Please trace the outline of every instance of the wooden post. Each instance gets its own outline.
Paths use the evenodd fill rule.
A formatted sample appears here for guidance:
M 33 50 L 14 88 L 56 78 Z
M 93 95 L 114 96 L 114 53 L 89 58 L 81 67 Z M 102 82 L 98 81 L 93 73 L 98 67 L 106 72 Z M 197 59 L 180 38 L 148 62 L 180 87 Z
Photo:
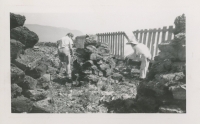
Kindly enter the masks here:
M 150 51 L 151 48 L 150 47 L 152 35 L 152 29 L 149 29 L 149 34 L 147 43 L 147 47 L 148 47 Z
M 154 57 L 154 53 L 155 49 L 154 45 L 155 47 L 155 39 L 156 33 L 156 29 L 151 30 L 153 31 L 152 42 L 151 46 L 151 50 L 152 60 Z
M 112 33 L 111 36 L 112 49 L 112 53 L 114 56 L 114 33 Z
M 169 26 L 168 33 L 168 39 L 166 40 L 171 40 L 172 39 L 173 27 L 174 26 Z
M 120 32 L 118 32 L 118 55 L 120 58 L 120 49 L 121 51 L 120 46 L 121 48 L 120 44 L 121 46 L 120 39 Z
M 166 33 L 167 29 L 166 25 L 164 28 L 163 26 L 162 35 L 162 41 L 160 42 L 164 42 L 165 40 Z
M 122 56 L 124 59 L 124 36 L 125 32 L 123 32 L 122 35 Z
M 142 43 L 143 30 L 140 30 L 140 37 L 139 42 Z
M 149 30 L 145 29 L 144 32 L 143 44 L 147 45 L 146 44 L 146 40 L 147 32 Z
M 156 51 L 155 55 L 158 55 L 158 45 L 160 40 L 160 36 L 161 28 L 159 28 L 158 31 L 157 40 L 156 47 Z
M 134 36 L 135 34 L 136 40 L 138 40 L 138 36 L 139 30 L 137 30 L 133 32 Z
M 115 42 L 115 48 L 116 52 L 115 50 L 115 55 L 118 56 L 118 35 L 116 31 L 115 35 L 115 39 L 116 37 Z
M 120 56 L 122 59 L 123 57 L 123 39 L 122 41 L 123 34 L 122 36 L 123 32 L 120 32 L 120 44 L 121 42 L 120 49 L 120 53 L 121 51 Z

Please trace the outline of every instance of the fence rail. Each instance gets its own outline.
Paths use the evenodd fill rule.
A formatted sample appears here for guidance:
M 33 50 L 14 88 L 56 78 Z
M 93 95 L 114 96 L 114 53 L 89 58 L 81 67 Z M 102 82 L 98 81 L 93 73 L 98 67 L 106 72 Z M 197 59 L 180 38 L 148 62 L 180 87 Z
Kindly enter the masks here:
M 123 58 L 124 56 L 124 44 L 125 46 L 124 42 L 126 38 L 127 41 L 128 37 L 125 33 L 126 32 L 111 32 L 109 33 L 99 33 L 97 34 L 98 38 L 99 41 L 103 43 L 107 43 L 109 46 L 111 54 L 112 54 L 116 57 L 119 58 Z
M 152 57 L 153 58 L 158 55 L 159 52 L 158 45 L 159 44 L 164 41 L 173 39 L 174 35 L 173 37 L 173 33 L 174 29 L 173 26 L 169 26 L 168 29 L 165 25 L 162 30 L 161 28 L 155 29 L 157 28 L 146 30 L 148 29 L 140 30 L 133 31 L 133 33 L 138 41 L 141 43 L 145 44 L 150 49 Z
M 161 30 L 161 28 L 155 29 L 157 28 L 151 29 L 145 29 L 133 31 L 133 33 L 138 41 L 139 42 L 145 44 L 150 50 L 152 57 L 153 60 L 154 58 L 154 57 L 158 55 L 159 51 L 158 48 L 158 44 L 167 40 L 169 40 L 173 39 L 174 35 L 173 34 L 174 29 L 173 26 L 169 26 L 168 29 L 165 25 Z M 124 58 L 125 44 L 125 40 L 128 41 L 129 39 L 125 32 L 109 32 L 107 33 L 100 33 L 96 34 L 98 37 L 98 41 L 102 42 L 103 43 L 108 43 L 111 53 L 117 57 L 118 58 Z M 85 39 L 85 35 L 81 36 L 76 37 L 75 43 L 77 48 L 83 48 L 84 46 Z

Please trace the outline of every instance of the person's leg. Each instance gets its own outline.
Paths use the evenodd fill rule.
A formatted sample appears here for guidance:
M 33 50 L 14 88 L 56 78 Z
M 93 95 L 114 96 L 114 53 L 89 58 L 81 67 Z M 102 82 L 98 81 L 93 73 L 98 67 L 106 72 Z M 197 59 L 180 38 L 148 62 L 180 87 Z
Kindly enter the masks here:
M 58 50 L 58 52 L 59 60 L 60 60 L 58 68 L 57 73 L 60 73 L 61 67 L 63 66 L 62 63 L 62 59 L 60 54 L 61 54 L 60 50 Z
M 68 72 L 67 73 L 69 78 L 71 78 L 71 56 L 72 55 L 68 54 L 68 59 L 67 68 Z
M 142 55 L 141 60 L 140 73 L 140 78 L 142 79 L 146 78 L 146 71 L 147 63 L 147 59 L 143 56 Z
M 65 48 L 64 50 L 65 56 L 64 60 L 65 58 L 64 62 L 65 60 L 66 66 L 66 73 L 70 79 L 71 77 L 71 73 L 70 62 L 71 58 L 69 49 L 67 48 Z

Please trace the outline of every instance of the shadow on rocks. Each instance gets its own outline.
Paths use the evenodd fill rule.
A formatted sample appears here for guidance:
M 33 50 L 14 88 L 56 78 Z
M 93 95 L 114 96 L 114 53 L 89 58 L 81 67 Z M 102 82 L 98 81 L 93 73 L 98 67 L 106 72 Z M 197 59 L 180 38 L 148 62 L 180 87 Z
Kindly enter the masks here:
M 67 83 L 72 83 L 72 80 L 68 78 L 65 77 L 63 78 L 58 77 L 58 78 L 53 79 L 53 82 L 57 83 L 61 85 L 65 85 Z
M 108 113 L 138 113 L 138 112 L 135 105 L 136 102 L 135 99 L 131 98 L 132 99 L 124 99 L 126 100 L 120 99 L 113 100 L 109 102 L 104 101 L 106 102 L 103 102 L 104 106 L 107 107 L 108 111 Z

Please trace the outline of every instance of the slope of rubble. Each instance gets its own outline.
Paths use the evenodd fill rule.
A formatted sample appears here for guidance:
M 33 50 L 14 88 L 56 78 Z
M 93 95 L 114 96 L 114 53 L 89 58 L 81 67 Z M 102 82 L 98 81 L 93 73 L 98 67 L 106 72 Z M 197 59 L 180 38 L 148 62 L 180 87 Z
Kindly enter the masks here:
M 111 54 L 107 44 L 98 42 L 96 35 L 89 35 L 86 39 L 84 48 L 78 48 L 74 50 L 74 56 L 71 63 L 72 70 L 72 80 L 68 79 L 65 74 L 65 66 L 61 69 L 60 73 L 57 73 L 60 60 L 57 52 L 56 43 L 44 42 L 38 42 L 38 38 L 36 34 L 23 26 L 26 17 L 19 15 L 12 14 L 11 15 L 11 20 L 16 22 L 11 27 L 11 39 L 10 41 L 11 47 L 11 103 L 12 113 L 155 113 L 159 112 L 170 113 L 186 113 L 186 95 L 185 86 L 186 82 L 185 75 L 185 35 L 184 28 L 179 28 L 184 25 L 184 15 L 176 19 L 175 24 L 177 28 L 176 29 L 175 39 L 169 42 L 160 44 L 159 46 L 161 53 L 155 58 L 155 62 L 152 66 L 148 75 L 148 79 L 142 82 L 138 80 L 140 63 L 131 61 L 127 63 L 125 60 L 118 60 Z M 181 34 L 177 32 L 182 31 Z M 173 54 L 170 52 L 174 50 Z

